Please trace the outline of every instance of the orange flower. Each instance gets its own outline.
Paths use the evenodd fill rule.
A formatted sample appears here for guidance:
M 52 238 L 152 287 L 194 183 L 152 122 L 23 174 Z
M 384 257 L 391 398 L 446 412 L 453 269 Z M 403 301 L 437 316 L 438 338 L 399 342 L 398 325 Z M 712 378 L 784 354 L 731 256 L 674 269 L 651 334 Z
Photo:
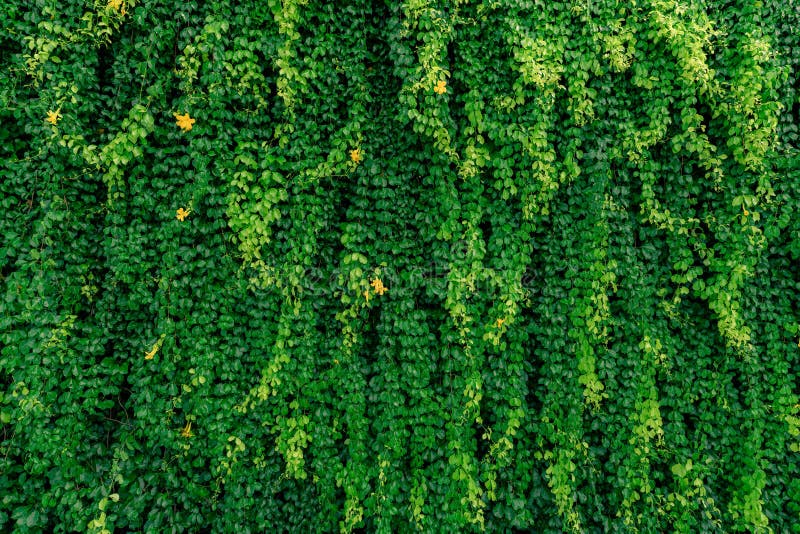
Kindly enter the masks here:
M 176 212 L 176 218 L 181 221 L 184 221 L 186 217 L 190 214 L 190 211 L 185 210 L 182 206 L 181 208 L 180 207 Z
M 174 117 L 176 118 L 176 123 L 183 131 L 187 132 L 191 130 L 196 120 L 190 117 L 188 113 L 181 115 L 177 113 L 174 113 Z
M 363 156 L 360 148 L 356 148 L 356 149 L 350 151 L 350 157 L 351 161 L 357 164 L 361 162 L 363 160 Z
M 381 295 L 383 295 L 387 290 L 387 289 L 379 278 L 375 278 L 371 283 L 371 285 L 375 290 L 376 294 Z
M 58 121 L 61 117 L 60 113 L 57 109 L 57 111 L 48 111 L 46 121 L 53 125 L 56 125 Z
M 446 85 L 446 81 L 442 80 L 439 80 L 433 91 L 437 93 L 438 94 L 443 94 L 447 92 Z

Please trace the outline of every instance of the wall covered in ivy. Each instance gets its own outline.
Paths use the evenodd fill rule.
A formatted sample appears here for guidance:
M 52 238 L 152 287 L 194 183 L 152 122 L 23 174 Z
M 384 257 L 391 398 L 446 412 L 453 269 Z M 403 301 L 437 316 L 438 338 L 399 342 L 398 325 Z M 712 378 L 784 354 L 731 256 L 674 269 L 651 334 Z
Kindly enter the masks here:
M 0 530 L 11 532 L 800 532 L 800 33 L 800 6 L 788 0 L 468 1 L 4 0 L 0 19 Z

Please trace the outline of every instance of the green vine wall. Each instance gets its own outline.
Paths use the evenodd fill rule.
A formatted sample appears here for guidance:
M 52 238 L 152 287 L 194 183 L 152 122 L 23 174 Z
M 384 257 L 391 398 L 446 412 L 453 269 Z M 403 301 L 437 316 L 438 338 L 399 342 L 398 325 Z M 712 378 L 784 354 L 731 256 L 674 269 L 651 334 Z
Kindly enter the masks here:
M 800 10 L 785 0 L 491 1 L 487 0 L 319 1 L 6 0 L 0 18 L 0 530 L 12 532 L 800 532 L 800 84 Z

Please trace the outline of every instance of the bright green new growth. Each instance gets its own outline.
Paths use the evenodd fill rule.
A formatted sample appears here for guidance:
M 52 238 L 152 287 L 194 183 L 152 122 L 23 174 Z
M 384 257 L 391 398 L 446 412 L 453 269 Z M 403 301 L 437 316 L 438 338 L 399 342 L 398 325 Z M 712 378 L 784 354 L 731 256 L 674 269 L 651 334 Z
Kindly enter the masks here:
M 800 13 L 791 2 L 649 1 L 357 1 L 175 2 L 136 0 L 73 2 L 7 0 L 0 14 L 0 489 L 0 530 L 18 532 L 274 532 L 800 532 L 800 157 L 798 153 L 800 50 Z

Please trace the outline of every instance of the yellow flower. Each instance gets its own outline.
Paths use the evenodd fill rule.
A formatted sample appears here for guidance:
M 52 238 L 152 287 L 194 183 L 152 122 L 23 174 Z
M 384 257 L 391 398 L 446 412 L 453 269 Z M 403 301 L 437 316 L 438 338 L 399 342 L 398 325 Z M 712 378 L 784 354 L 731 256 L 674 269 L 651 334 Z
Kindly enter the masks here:
M 193 437 L 193 432 L 192 434 L 191 427 L 192 423 L 191 422 L 187 422 L 186 426 L 182 429 L 180 435 L 185 438 L 189 438 Z
M 53 125 L 56 125 L 58 121 L 61 117 L 60 113 L 57 109 L 57 111 L 48 111 L 46 121 Z
M 118 11 L 121 9 L 122 5 L 122 0 L 109 0 L 107 7 L 114 9 Z
M 383 295 L 387 290 L 387 289 L 379 278 L 375 278 L 371 283 L 371 285 L 375 290 L 376 294 L 381 295 Z
M 498 318 L 496 321 L 496 327 L 499 328 L 502 326 L 505 321 L 505 319 L 503 318 Z
M 150 351 L 145 354 L 145 360 L 152 360 L 157 352 L 158 352 L 159 347 L 158 348 L 158 342 Z
M 357 164 L 361 162 L 363 158 L 363 156 L 360 148 L 357 148 L 350 151 L 350 157 L 351 161 Z
M 190 214 L 190 211 L 185 210 L 182 206 L 181 208 L 180 207 L 176 212 L 176 218 L 181 221 L 184 221 L 186 217 Z
M 176 123 L 182 130 L 187 132 L 191 130 L 196 120 L 190 117 L 188 113 L 181 115 L 177 113 L 174 113 L 174 117 L 176 118 Z
M 365 290 L 363 294 L 364 294 L 367 305 L 369 301 L 369 289 Z
M 442 80 L 439 80 L 433 91 L 437 93 L 438 94 L 443 94 L 447 92 L 446 85 L 446 81 Z
M 155 355 L 160 349 L 166 336 L 163 333 L 153 346 L 151 350 L 145 353 L 145 360 L 152 360 Z
M 744 208 L 743 213 L 746 218 L 749 214 L 748 210 L 746 209 L 745 210 Z

